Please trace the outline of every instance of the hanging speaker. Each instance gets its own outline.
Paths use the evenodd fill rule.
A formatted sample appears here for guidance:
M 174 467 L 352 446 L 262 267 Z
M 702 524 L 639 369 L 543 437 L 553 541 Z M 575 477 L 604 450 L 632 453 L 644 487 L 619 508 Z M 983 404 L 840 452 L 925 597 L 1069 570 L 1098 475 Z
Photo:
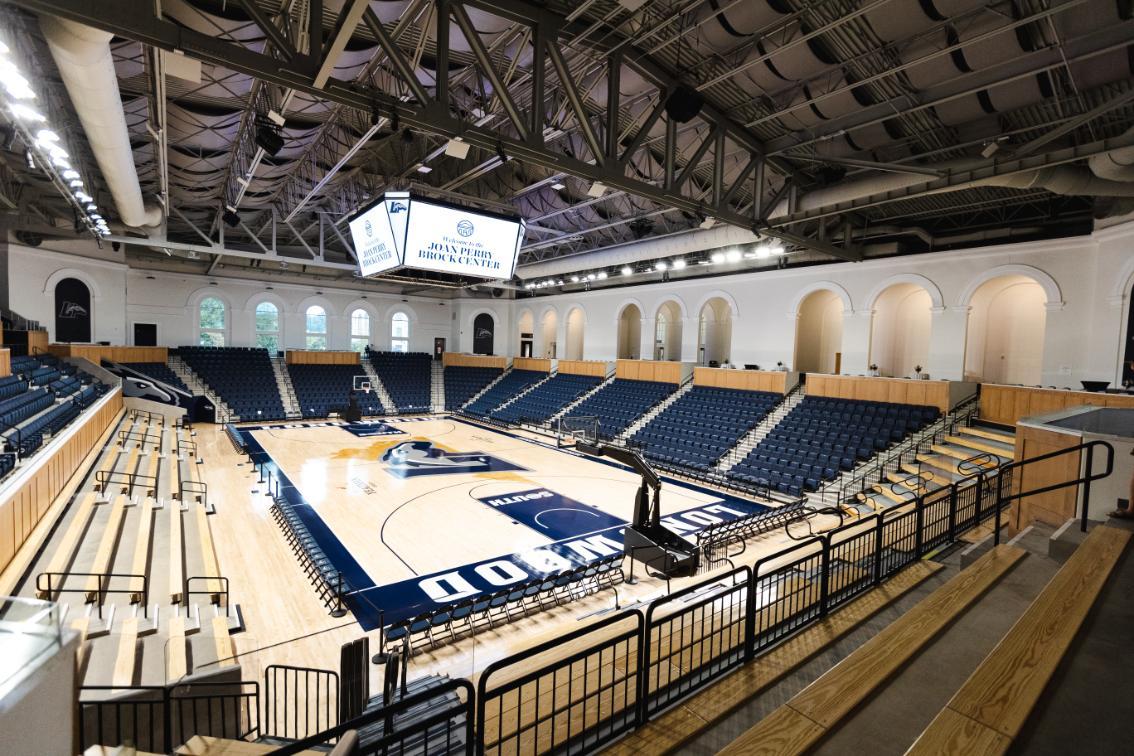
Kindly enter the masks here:
M 679 123 L 686 123 L 698 115 L 704 103 L 704 98 L 700 93 L 693 89 L 684 85 L 679 85 L 666 100 L 665 109 L 669 118 Z

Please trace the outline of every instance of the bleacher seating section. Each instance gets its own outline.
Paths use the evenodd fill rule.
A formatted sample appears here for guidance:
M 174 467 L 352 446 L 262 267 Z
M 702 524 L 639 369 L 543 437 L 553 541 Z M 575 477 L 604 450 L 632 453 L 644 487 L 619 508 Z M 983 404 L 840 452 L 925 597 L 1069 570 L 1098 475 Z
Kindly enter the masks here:
M 431 355 L 424 353 L 381 352 L 368 350 L 367 355 L 395 406 L 389 410 L 399 413 L 427 413 L 432 410 L 431 393 Z
M 678 384 L 672 383 L 616 379 L 575 407 L 570 413 L 571 417 L 596 416 L 599 421 L 598 436 L 605 439 L 614 438 L 645 413 L 679 388 Z
M 188 387 L 174 371 L 170 369 L 166 363 L 158 362 L 148 362 L 146 363 L 120 363 L 125 367 L 141 373 L 154 379 L 173 386 L 186 392 L 191 393 Z
M 756 425 L 784 398 L 781 394 L 699 386 L 695 386 L 634 434 L 631 440 L 642 448 L 644 456 L 653 461 L 698 470 L 707 470 Z
M 452 366 L 448 366 L 444 368 L 445 410 L 455 410 L 460 408 L 471 398 L 499 376 L 503 371 L 499 368 Z
M 285 414 L 267 349 L 230 347 L 189 346 L 177 348 L 176 353 L 230 408 L 242 421 L 283 419 Z
M 3 436 L 4 453 L 0 455 L 0 478 L 15 468 L 16 455 L 27 456 L 36 451 L 42 444 L 45 436 L 59 432 L 105 391 L 105 387 L 90 376 L 53 356 L 45 355 L 22 356 L 12 359 L 12 375 L 0 380 L 0 432 Z
M 330 411 L 339 411 L 347 405 L 349 394 L 353 387 L 353 378 L 364 373 L 360 365 L 332 365 L 288 364 L 287 369 L 304 418 L 326 418 Z M 383 414 L 385 409 L 375 393 L 358 392 L 357 397 L 362 414 L 370 416 Z
M 487 417 L 495 408 L 529 388 L 534 384 L 548 376 L 545 372 L 522 370 L 513 370 L 505 376 L 496 384 L 464 409 L 469 413 L 481 417 Z
M 841 471 L 849 471 L 856 465 L 935 420 L 939 414 L 937 408 L 898 404 L 808 396 L 787 415 L 768 435 L 728 472 L 728 477 L 753 485 L 766 486 L 798 497 L 804 491 L 814 491 L 825 481 L 833 480 Z
M 541 424 L 575 400 L 596 387 L 603 379 L 596 376 L 573 375 L 560 373 L 506 407 L 491 413 L 490 417 L 495 420 L 511 423 L 526 423 Z

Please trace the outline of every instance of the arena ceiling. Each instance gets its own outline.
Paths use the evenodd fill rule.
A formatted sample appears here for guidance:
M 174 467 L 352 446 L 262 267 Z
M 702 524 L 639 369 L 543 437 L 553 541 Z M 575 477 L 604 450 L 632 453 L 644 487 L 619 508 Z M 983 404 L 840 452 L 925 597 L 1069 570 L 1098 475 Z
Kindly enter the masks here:
M 804 264 L 1084 233 L 1099 218 L 1134 210 L 1134 0 L 546 0 L 99 0 L 1 0 L 2 40 L 40 96 L 36 102 L 62 140 L 111 231 L 136 266 L 236 275 L 350 278 L 354 267 L 344 218 L 388 189 L 405 189 L 523 216 L 529 223 L 515 284 L 572 289 L 571 271 L 653 270 L 653 261 L 682 252 L 692 263 L 720 248 L 758 249 L 757 234 L 785 255 L 748 254 L 728 270 L 775 264 Z M 82 208 L 26 142 L 31 131 L 8 111 L 0 173 L 0 217 L 24 239 L 84 234 Z M 126 133 L 116 154 L 90 135 L 92 122 L 113 129 L 101 112 L 109 99 L 85 57 L 103 43 L 50 20 L 52 16 L 105 30 Z M 461 288 L 469 281 L 414 273 L 375 286 Z M 470 146 L 463 160 L 445 153 L 454 138 Z M 264 133 L 279 135 L 278 152 L 264 150 Z M 711 272 L 691 265 L 686 276 Z

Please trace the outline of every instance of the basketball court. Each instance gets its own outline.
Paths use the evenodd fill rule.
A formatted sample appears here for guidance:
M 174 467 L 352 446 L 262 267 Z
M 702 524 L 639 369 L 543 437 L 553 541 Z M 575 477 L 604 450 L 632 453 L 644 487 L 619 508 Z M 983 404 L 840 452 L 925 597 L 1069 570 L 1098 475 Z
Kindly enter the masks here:
M 435 607 L 621 553 L 624 526 L 631 521 L 639 475 L 616 463 L 585 456 L 569 448 L 557 448 L 553 439 L 543 440 L 489 429 L 447 416 L 423 418 L 393 418 L 355 423 L 336 421 L 305 424 L 250 425 L 239 429 L 254 462 L 263 464 L 265 483 L 298 507 L 319 545 L 343 575 L 349 609 L 365 631 L 400 621 Z M 764 511 L 765 505 L 666 478 L 661 499 L 665 524 L 691 538 L 704 527 Z

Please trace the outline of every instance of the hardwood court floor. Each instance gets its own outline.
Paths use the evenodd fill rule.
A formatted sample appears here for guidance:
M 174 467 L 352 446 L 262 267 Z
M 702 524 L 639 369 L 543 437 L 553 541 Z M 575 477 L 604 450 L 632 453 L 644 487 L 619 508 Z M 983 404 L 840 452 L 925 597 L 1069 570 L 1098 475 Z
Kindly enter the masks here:
M 234 637 L 247 680 L 270 663 L 337 669 L 339 645 L 368 631 L 366 611 L 380 606 L 388 616 L 409 616 L 432 605 L 422 582 L 442 597 L 463 589 L 479 593 L 526 570 L 529 575 L 614 548 L 622 540 L 618 527 L 631 519 L 639 476 L 624 468 L 448 418 L 395 418 L 382 426 L 361 429 L 384 434 L 361 436 L 337 425 L 273 426 L 244 431 L 277 464 L 276 485 L 283 479 L 333 534 L 343 552 L 335 556 L 358 568 L 351 586 L 368 577 L 353 605 L 357 611 L 338 620 L 327 615 L 269 512 L 272 501 L 244 456 L 236 453 L 221 429 L 200 425 L 197 440 L 205 457 L 210 496 L 219 511 L 212 519 L 221 571 L 230 578 L 233 601 L 241 604 L 248 631 Z M 414 674 L 429 670 L 469 677 L 495 660 L 540 641 L 576 629 L 582 621 L 614 607 L 616 596 L 606 591 L 549 611 L 541 612 L 414 658 Z M 662 511 L 674 527 L 689 530 L 760 509 L 760 504 L 669 480 L 662 489 Z M 634 586 L 619 586 L 620 606 L 661 595 L 665 582 L 646 578 Z M 782 530 L 761 537 L 742 555 L 744 564 L 789 544 Z M 372 649 L 377 650 L 377 633 L 370 632 Z

